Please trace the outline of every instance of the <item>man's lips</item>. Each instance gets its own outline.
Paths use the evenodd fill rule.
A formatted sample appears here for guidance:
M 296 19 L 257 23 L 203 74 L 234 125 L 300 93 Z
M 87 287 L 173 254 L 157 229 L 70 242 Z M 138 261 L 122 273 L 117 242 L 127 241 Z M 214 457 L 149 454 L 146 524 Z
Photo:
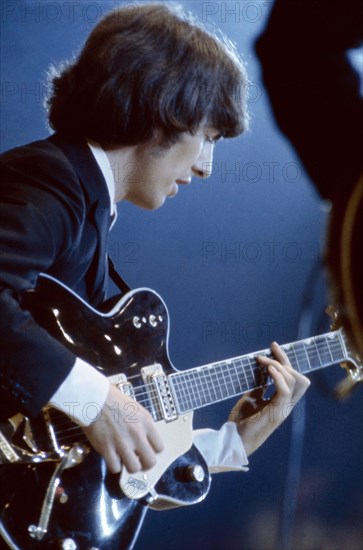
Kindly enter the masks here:
M 188 178 L 184 179 L 178 179 L 174 181 L 178 184 L 187 185 L 191 183 L 191 178 Z

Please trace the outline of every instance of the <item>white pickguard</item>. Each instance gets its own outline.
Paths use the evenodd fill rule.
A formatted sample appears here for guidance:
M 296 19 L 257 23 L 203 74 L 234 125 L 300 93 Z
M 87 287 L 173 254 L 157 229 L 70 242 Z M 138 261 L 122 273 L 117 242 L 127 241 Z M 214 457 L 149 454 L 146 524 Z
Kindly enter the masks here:
M 161 453 L 157 455 L 157 464 L 151 469 L 131 474 L 124 467 L 121 473 L 119 483 L 124 494 L 131 499 L 140 499 L 149 493 L 172 462 L 190 449 L 193 441 L 193 412 L 189 412 L 170 422 L 163 420 L 157 422 L 157 427 L 164 443 L 165 447 Z

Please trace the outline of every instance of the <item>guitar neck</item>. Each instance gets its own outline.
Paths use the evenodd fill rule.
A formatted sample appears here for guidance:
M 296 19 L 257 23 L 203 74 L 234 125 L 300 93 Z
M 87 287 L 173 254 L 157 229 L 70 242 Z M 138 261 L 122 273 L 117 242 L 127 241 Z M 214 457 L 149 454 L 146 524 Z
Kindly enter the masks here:
M 257 352 L 244 355 L 182 371 L 177 371 L 168 376 L 168 382 L 174 398 L 178 416 L 205 406 L 238 396 L 257 388 L 267 386 L 272 382 L 265 369 L 256 360 L 257 356 L 271 357 L 271 352 L 268 348 Z M 349 360 L 348 348 L 343 333 L 339 331 L 333 331 L 325 334 L 287 344 L 281 346 L 287 355 L 294 369 L 303 374 Z M 49 417 L 48 423 L 52 424 L 58 445 L 68 445 L 74 442 L 79 442 L 84 435 L 81 429 L 63 414 L 53 408 L 47 409 L 46 413 Z M 151 414 L 155 415 L 153 400 L 145 399 L 145 390 L 147 386 L 143 385 L 135 390 L 135 397 L 148 409 Z M 151 395 L 155 395 L 155 389 L 153 385 L 149 389 Z
M 271 357 L 271 352 L 268 348 L 255 353 L 228 359 L 172 374 L 168 378 L 176 399 L 179 414 L 243 394 L 256 388 L 268 385 L 272 382 L 266 371 L 256 360 L 257 355 Z M 346 345 L 342 331 L 333 331 L 325 334 L 287 344 L 281 346 L 287 355 L 294 369 L 303 374 L 339 363 L 348 359 Z

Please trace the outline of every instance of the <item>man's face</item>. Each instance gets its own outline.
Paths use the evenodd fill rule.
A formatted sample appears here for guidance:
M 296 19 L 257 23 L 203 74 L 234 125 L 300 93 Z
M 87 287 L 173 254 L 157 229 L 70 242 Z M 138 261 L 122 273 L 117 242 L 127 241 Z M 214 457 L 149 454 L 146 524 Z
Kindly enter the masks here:
M 167 197 L 173 197 L 177 194 L 179 185 L 189 184 L 193 175 L 202 178 L 207 178 L 211 173 L 214 144 L 218 132 L 210 128 L 202 128 L 194 135 L 186 133 L 181 134 L 181 140 L 167 148 L 163 148 L 152 143 L 143 144 L 134 148 L 132 161 L 129 165 L 129 170 L 119 189 L 122 193 L 122 199 L 127 200 L 138 206 L 148 209 L 155 209 L 161 206 Z

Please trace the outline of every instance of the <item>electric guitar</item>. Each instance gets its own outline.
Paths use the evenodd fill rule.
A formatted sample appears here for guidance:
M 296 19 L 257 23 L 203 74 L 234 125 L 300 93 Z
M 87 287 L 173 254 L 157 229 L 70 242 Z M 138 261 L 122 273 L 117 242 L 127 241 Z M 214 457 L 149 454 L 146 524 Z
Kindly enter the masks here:
M 0 475 L 10 476 L 12 489 L 3 495 L 0 517 L 0 534 L 7 548 L 22 550 L 61 548 L 68 550 L 96 548 L 109 549 L 128 548 L 147 508 L 162 510 L 178 506 L 194 504 L 205 498 L 210 486 L 210 474 L 203 458 L 192 442 L 193 410 L 269 385 L 272 381 L 256 360 L 257 355 L 271 355 L 268 349 L 182 371 L 173 368 L 168 352 L 169 318 L 166 305 L 156 292 L 143 288 L 128 292 L 106 313 L 95 310 L 62 283 L 42 273 L 35 289 L 27 293 L 24 305 L 31 310 L 38 323 L 76 354 L 104 373 L 122 392 L 130 397 L 129 421 L 133 421 L 133 415 L 138 404 L 143 405 L 151 414 L 166 445 L 155 466 L 149 470 L 131 474 L 124 467 L 120 475 L 108 475 L 103 460 L 87 443 L 83 431 L 64 414 L 51 407 L 46 407 L 36 419 L 30 419 L 18 414 L 0 427 Z M 363 380 L 363 370 L 358 357 L 350 351 L 342 330 L 333 331 L 282 346 L 294 368 L 303 373 L 341 363 L 346 369 L 353 383 Z

